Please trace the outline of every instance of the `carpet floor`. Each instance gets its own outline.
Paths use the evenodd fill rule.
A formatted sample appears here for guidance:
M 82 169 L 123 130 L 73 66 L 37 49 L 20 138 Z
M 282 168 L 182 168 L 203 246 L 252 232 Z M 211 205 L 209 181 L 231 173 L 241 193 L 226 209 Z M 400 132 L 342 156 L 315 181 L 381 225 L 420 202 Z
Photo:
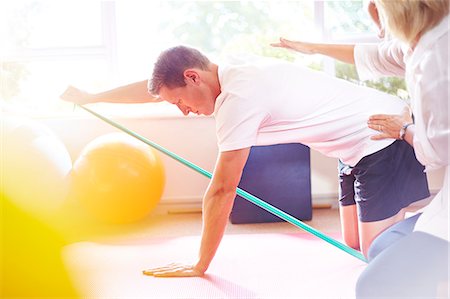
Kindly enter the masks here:
M 197 256 L 200 240 L 199 236 L 160 237 L 151 239 L 141 238 L 128 239 L 121 242 L 79 242 L 67 246 L 64 251 L 64 257 L 70 273 L 82 297 L 93 298 L 297 298 L 354 298 L 355 282 L 366 264 L 347 253 L 305 232 L 297 233 L 275 233 L 229 234 L 225 235 L 221 245 L 206 275 L 200 278 L 157 278 L 142 275 L 142 270 L 175 262 L 193 262 Z M 340 238 L 340 234 L 332 233 L 330 237 Z

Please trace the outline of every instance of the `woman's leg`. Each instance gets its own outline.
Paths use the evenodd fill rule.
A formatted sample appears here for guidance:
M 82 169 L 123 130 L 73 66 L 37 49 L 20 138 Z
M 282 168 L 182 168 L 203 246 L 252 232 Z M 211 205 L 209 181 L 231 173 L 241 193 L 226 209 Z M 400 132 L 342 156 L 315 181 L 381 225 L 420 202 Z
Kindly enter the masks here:
M 356 299 L 369 298 L 448 298 L 449 292 L 442 287 L 448 285 L 449 246 L 449 242 L 429 234 L 421 232 L 413 232 L 399 240 L 379 254 L 374 260 L 370 262 L 359 278 L 356 285 Z

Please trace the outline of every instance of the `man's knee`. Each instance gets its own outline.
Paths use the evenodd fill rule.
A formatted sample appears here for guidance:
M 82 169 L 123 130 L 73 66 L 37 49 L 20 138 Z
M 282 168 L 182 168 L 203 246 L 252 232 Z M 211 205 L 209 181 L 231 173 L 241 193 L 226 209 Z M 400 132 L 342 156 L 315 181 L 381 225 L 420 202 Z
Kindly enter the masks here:
M 344 234 L 343 238 L 346 245 L 356 250 L 358 250 L 360 249 L 359 236 L 354 234 Z

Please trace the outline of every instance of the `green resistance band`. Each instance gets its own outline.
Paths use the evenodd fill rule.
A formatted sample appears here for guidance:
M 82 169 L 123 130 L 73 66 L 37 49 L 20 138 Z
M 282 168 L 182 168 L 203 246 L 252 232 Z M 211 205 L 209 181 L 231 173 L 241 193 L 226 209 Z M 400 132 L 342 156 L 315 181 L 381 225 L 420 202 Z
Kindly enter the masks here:
M 340 242 L 326 235 L 292 216 L 273 206 L 253 195 L 237 187 L 236 193 L 240 196 L 284 220 L 318 237 L 357 258 L 362 261 L 367 262 L 363 254 L 355 249 L 351 248 Z M 211 179 L 212 178 L 212 174 L 189 161 L 173 153 L 161 146 L 136 133 L 113 121 L 81 105 L 76 105 L 120 130 L 134 137 L 161 152 L 203 175 Z

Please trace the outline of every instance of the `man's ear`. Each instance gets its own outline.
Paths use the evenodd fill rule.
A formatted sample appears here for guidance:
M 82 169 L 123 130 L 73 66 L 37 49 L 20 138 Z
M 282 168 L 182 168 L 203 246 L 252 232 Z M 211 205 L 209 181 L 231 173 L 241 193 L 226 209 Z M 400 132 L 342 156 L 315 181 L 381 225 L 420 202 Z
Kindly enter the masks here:
M 186 69 L 183 74 L 186 82 L 187 84 L 191 83 L 197 85 L 200 83 L 200 78 L 199 74 L 196 70 L 192 69 Z

